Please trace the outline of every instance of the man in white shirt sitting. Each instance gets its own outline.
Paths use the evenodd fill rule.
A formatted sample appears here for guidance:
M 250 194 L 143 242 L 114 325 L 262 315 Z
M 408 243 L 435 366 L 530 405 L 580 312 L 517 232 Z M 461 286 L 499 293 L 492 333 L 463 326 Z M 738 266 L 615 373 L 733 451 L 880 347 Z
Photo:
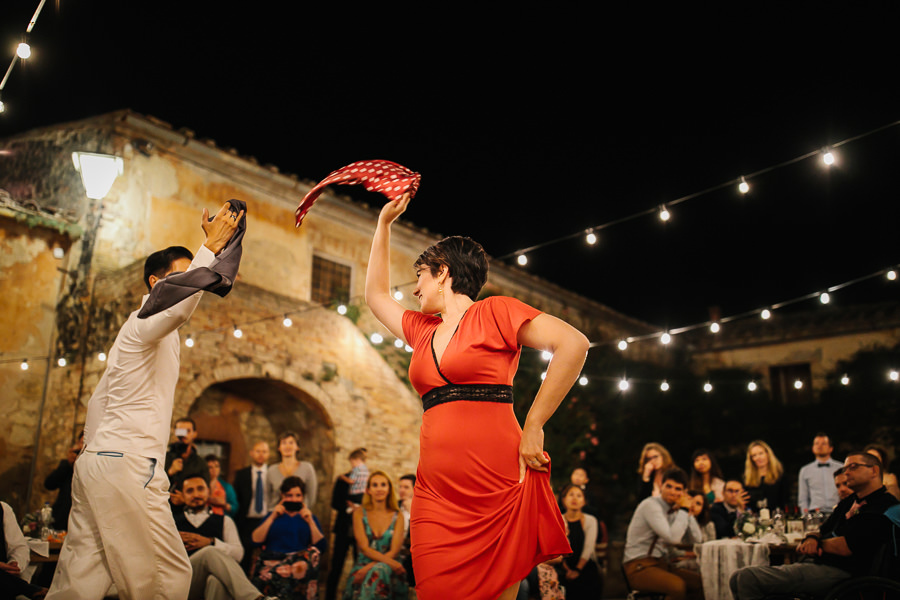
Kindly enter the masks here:
M 638 591 L 664 594 L 667 600 L 683 600 L 688 597 L 701 599 L 702 582 L 698 572 L 674 567 L 666 558 L 669 547 L 689 539 L 695 542 L 702 542 L 702 534 L 696 519 L 687 511 L 690 500 L 684 492 L 687 484 L 687 476 L 681 469 L 673 468 L 663 474 L 660 495 L 647 497 L 637 507 L 627 530 L 623 561 L 623 566 L 629 587 Z
M 189 476 L 182 482 L 183 508 L 174 508 L 175 523 L 189 557 L 192 569 L 192 576 L 188 600 L 227 600 L 257 600 L 265 597 L 250 582 L 239 564 L 244 552 L 236 526 L 229 516 L 213 514 L 208 505 L 209 485 L 203 476 Z
M 32 599 L 43 598 L 48 590 L 30 584 L 24 573 L 30 563 L 30 549 L 20 528 L 15 514 L 11 507 L 4 502 L 0 502 L 0 548 L 0 591 L 0 597 L 7 597 L 13 598 L 21 595 Z

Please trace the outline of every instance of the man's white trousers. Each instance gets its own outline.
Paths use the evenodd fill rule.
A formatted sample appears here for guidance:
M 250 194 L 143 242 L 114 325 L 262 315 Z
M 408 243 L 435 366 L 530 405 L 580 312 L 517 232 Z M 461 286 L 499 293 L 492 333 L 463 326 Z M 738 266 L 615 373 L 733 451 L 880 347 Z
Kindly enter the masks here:
M 185 600 L 188 595 L 192 571 L 182 540 L 177 531 L 169 502 L 169 482 L 162 466 L 153 459 L 119 452 L 86 452 L 75 461 L 72 489 L 72 508 L 69 519 L 68 533 L 60 553 L 59 562 L 47 600 L 101 600 L 113 584 L 122 600 Z

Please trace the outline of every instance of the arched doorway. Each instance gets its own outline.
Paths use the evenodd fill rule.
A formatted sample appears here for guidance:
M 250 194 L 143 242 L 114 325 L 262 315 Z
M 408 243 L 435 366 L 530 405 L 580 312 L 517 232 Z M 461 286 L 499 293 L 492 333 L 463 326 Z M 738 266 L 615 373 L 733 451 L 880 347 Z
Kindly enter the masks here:
M 329 514 L 331 485 L 334 472 L 335 443 L 333 422 L 319 402 L 308 394 L 288 383 L 274 379 L 249 377 L 217 382 L 208 386 L 191 404 L 189 414 L 197 423 L 198 441 L 221 445 L 227 458 L 222 465 L 224 477 L 231 480 L 235 471 L 249 464 L 249 450 L 258 440 L 270 443 L 271 463 L 278 460 L 276 445 L 278 435 L 285 431 L 297 432 L 301 441 L 300 459 L 311 462 L 316 470 L 319 492 L 314 512 L 321 518 Z

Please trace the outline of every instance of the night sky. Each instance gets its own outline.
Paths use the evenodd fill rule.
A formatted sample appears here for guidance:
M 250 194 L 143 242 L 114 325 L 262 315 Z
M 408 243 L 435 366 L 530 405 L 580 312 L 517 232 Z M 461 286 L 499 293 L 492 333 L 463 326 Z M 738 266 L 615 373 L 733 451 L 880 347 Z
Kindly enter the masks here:
M 870 13 L 818 15 L 815 25 L 803 14 L 673 14 L 577 13 L 571 6 L 471 5 L 422 5 L 401 16 L 384 4 L 365 10 L 343 4 L 330 14 L 260 2 L 222 10 L 223 2 L 48 1 L 32 34 L 33 58 L 17 65 L 2 94 L 8 112 L 0 116 L 0 136 L 126 108 L 152 116 L 308 180 L 318 180 L 342 165 L 368 157 L 393 160 L 423 173 L 421 188 L 405 217 L 435 233 L 471 235 L 495 258 L 577 233 L 702 191 L 900 120 L 896 35 L 878 31 L 894 17 Z M 899 263 L 897 187 L 900 124 L 839 147 L 837 165 L 826 170 L 817 156 L 750 179 L 751 193 L 742 197 L 732 185 L 673 206 L 668 225 L 649 215 L 601 230 L 597 245 L 588 247 L 581 236 L 531 252 L 527 270 L 633 316 L 671 329 L 707 320 L 712 305 L 726 316 L 807 294 Z M 0 35 L 4 71 L 38 1 L 0 1 Z M 896 299 L 898 287 L 879 277 L 834 295 L 838 305 Z M 380 198 L 346 186 L 339 191 L 378 206 Z

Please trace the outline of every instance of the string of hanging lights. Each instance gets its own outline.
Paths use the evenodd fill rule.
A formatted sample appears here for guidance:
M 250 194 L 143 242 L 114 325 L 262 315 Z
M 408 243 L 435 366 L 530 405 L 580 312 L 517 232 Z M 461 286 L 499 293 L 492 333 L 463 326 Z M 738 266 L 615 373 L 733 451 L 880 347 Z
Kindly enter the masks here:
M 21 40 L 17 45 L 9 66 L 2 80 L 0 80 L 0 113 L 5 112 L 6 107 L 2 99 L 2 92 L 15 66 L 19 60 L 26 60 L 30 58 L 32 54 L 32 50 L 28 40 L 30 34 L 35 25 L 46 0 L 40 0 L 36 10 L 28 24 Z

